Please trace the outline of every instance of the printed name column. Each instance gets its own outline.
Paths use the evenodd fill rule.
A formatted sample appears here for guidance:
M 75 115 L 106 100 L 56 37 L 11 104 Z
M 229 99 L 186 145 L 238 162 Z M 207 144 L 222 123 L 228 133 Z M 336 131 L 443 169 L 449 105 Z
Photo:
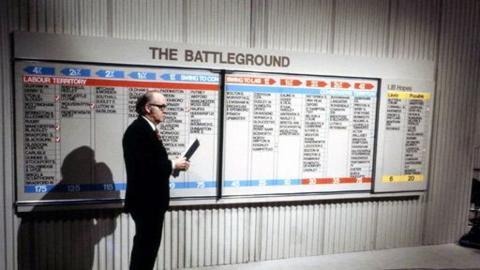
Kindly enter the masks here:
M 126 98 L 126 102 L 128 110 L 126 112 L 125 122 L 126 121 L 124 128 L 126 130 L 127 127 L 136 119 L 137 119 L 138 115 L 136 111 L 136 105 L 138 98 L 145 94 L 148 90 L 147 88 L 143 88 L 131 87 L 126 89 L 126 93 L 127 97 Z
M 386 182 L 400 181 L 401 175 L 404 175 L 404 151 L 407 116 L 406 114 L 407 110 L 407 100 L 405 96 L 409 94 L 399 91 L 387 91 L 386 117 L 385 124 L 384 147 L 383 152 L 388 155 L 388 159 L 384 155 L 383 172 L 389 175 L 383 175 L 383 181 Z
M 251 175 L 252 179 L 269 179 L 274 175 L 276 167 L 274 163 L 276 150 L 275 142 L 276 128 L 276 112 L 277 104 L 276 100 L 277 94 L 266 92 L 264 93 L 253 93 L 253 109 L 252 116 L 253 124 L 252 129 L 253 135 L 251 148 L 252 150 L 252 157 L 251 161 L 252 171 Z
M 303 170 L 302 162 L 303 131 L 303 122 L 304 117 L 303 113 L 304 99 L 304 93 L 298 93 L 294 86 L 300 86 L 302 81 L 294 79 L 280 79 L 280 84 L 287 87 L 281 89 L 278 105 L 278 119 L 279 123 L 278 128 L 278 152 L 277 173 L 276 178 L 281 179 L 291 180 L 293 179 L 298 180 Z
M 225 177 L 224 186 L 230 189 L 232 194 L 239 191 L 231 187 L 237 187 L 241 185 L 249 185 L 247 181 L 241 180 L 250 180 L 251 170 L 250 164 L 251 146 L 252 140 L 251 131 L 253 93 L 259 81 L 255 78 L 232 75 L 227 75 L 225 79 L 226 80 L 225 103 L 225 129 L 226 133 L 224 137 L 225 152 L 224 167 L 224 173 Z
M 161 127 L 159 128 L 163 143 L 167 150 L 171 159 L 177 159 L 185 149 L 186 145 L 188 124 L 187 118 L 187 114 L 185 110 L 187 102 L 187 91 L 179 89 L 177 90 L 160 90 L 165 97 L 168 104 L 165 113 L 165 122 L 161 124 Z
M 206 188 L 215 187 L 217 183 L 211 182 L 216 174 L 216 163 L 212 163 L 216 156 L 217 151 L 217 124 L 218 118 L 217 114 L 218 102 L 218 91 L 192 90 L 189 97 L 190 101 L 189 116 L 189 127 L 188 141 L 185 141 L 187 147 L 196 139 L 198 139 L 205 151 L 200 151 L 196 152 L 192 159 L 191 169 L 185 173 L 186 178 L 194 181 L 197 188 Z
M 23 76 L 24 122 L 24 158 L 25 162 L 24 175 L 25 192 L 48 192 L 47 187 L 56 184 L 58 178 L 56 178 L 57 162 L 56 151 L 56 103 L 55 86 L 51 84 L 52 78 L 47 77 Z
M 67 192 L 81 192 L 81 184 L 92 184 L 95 180 L 94 170 L 95 154 L 92 143 L 93 131 L 93 119 L 92 112 L 94 109 L 93 102 L 94 98 L 90 87 L 86 87 L 86 79 L 68 78 L 59 78 L 58 83 L 60 85 L 60 112 L 61 116 L 60 125 L 60 155 L 62 162 L 62 167 L 61 171 L 62 183 L 65 187 Z
M 350 152 L 351 134 L 352 128 L 353 108 L 352 103 L 353 99 L 352 95 L 351 84 L 345 81 L 331 81 L 331 88 L 329 91 L 328 132 L 328 171 L 327 173 L 329 177 L 345 177 L 349 176 Z M 347 153 L 349 154 L 341 155 L 337 153 Z
M 95 147 L 95 157 L 97 161 L 95 165 L 95 174 L 96 176 L 94 190 L 99 191 L 109 191 L 108 197 L 112 198 L 119 198 L 118 192 L 111 192 L 114 191 L 125 190 L 126 186 L 125 180 L 126 176 L 123 160 L 122 139 L 125 128 L 123 124 L 127 113 L 126 96 L 126 88 L 117 86 L 97 85 L 102 83 L 92 83 L 88 79 L 87 84 L 91 86 L 91 90 L 94 95 L 94 116 L 95 123 L 94 127 L 95 135 L 94 139 Z M 114 75 L 119 80 L 124 78 L 124 70 L 108 70 L 108 73 Z M 97 70 L 96 75 L 103 75 L 103 72 Z M 106 84 L 113 78 L 109 78 L 109 81 L 105 80 Z
M 425 146 L 426 120 L 428 111 L 424 101 L 430 99 L 430 94 L 426 93 L 409 93 L 407 116 L 407 131 L 405 143 L 405 152 L 404 173 L 409 176 L 407 181 L 419 181 L 423 180 L 423 175 L 425 171 L 424 165 L 425 155 Z
M 158 85 L 162 87 L 161 91 L 167 100 L 166 121 L 160 125 L 160 131 L 164 145 L 171 160 L 181 157 L 195 140 L 198 140 L 200 146 L 190 159 L 191 165 L 188 170 L 170 178 L 171 197 L 206 196 L 211 196 L 215 195 L 217 158 L 217 125 L 218 117 L 217 113 L 218 105 L 219 78 L 217 74 L 201 71 L 163 70 L 159 76 L 161 80 Z
M 372 90 L 375 89 L 376 85 L 369 83 L 363 83 L 356 82 L 354 84 L 353 117 L 353 122 L 350 163 L 350 176 L 355 178 L 359 181 L 365 181 L 370 182 L 371 180 L 373 163 L 372 165 L 375 121 L 374 122 L 376 107 L 376 92 Z
M 319 178 L 326 175 L 326 127 L 327 121 L 326 117 L 327 103 L 326 91 L 319 89 L 311 90 L 311 93 L 306 94 L 305 99 L 304 139 L 303 164 L 303 178 Z M 323 81 L 311 80 L 307 80 L 307 87 L 323 87 L 327 84 Z

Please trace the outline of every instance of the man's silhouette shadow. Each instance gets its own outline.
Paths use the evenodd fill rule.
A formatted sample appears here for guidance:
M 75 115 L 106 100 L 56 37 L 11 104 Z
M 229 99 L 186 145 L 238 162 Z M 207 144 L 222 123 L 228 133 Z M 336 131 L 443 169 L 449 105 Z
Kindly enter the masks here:
M 45 210 L 45 206 L 37 206 L 30 212 L 20 214 L 21 222 L 18 232 L 18 270 L 45 269 L 91 270 L 93 266 L 95 246 L 99 243 L 101 239 L 113 233 L 116 227 L 115 217 L 121 213 L 121 209 L 108 209 L 88 210 L 89 206 L 77 207 L 84 210 L 74 210 L 73 206 L 61 206 L 62 210 Z M 74 150 L 65 157 L 61 168 L 62 180 L 40 200 L 55 202 L 66 198 L 74 200 L 62 202 L 64 205 L 83 198 L 120 199 L 119 191 L 98 191 L 90 190 L 84 191 L 78 190 L 78 184 L 99 184 L 105 187 L 114 187 L 113 179 L 111 171 L 105 163 L 96 163 L 93 150 L 85 145 Z

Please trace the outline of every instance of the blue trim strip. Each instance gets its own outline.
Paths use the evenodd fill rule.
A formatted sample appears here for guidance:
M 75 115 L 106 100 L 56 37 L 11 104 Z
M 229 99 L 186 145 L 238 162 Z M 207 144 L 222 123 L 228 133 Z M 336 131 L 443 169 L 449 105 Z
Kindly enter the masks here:
M 216 182 L 214 181 L 191 181 L 187 182 L 170 182 L 170 188 L 173 189 L 199 189 L 216 188 Z
M 230 187 L 228 188 L 239 187 L 247 187 L 268 186 L 288 186 L 301 185 L 302 182 L 301 179 L 266 179 L 261 180 L 257 179 L 254 179 L 250 180 L 228 180 L 224 181 L 224 187 Z
M 297 87 L 299 88 L 281 87 L 259 86 L 234 85 L 230 85 L 226 84 L 226 91 L 235 92 L 243 92 L 266 93 L 289 94 L 300 94 L 319 95 L 342 96 L 361 96 L 376 97 L 378 91 L 342 90 L 325 89 L 311 88 L 305 88 Z
M 115 184 L 75 184 L 45 185 L 24 185 L 24 193 L 41 193 L 54 192 L 65 193 L 88 192 L 102 192 L 121 191 L 126 190 L 127 183 L 119 183 Z M 171 182 L 170 184 L 172 189 L 203 189 L 216 188 L 216 181 L 191 181 L 189 182 Z
M 58 192 L 67 192 L 71 193 L 76 192 L 81 192 L 104 191 L 120 191 L 126 189 L 126 183 L 120 183 L 118 184 L 76 184 L 46 185 L 24 185 L 24 193 L 35 193 Z

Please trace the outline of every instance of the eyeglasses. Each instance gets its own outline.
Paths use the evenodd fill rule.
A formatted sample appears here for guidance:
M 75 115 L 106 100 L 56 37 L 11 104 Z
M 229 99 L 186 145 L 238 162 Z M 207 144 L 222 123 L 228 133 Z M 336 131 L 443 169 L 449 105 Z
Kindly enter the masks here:
M 148 105 L 156 107 L 160 110 L 163 111 L 165 111 L 167 106 L 166 104 L 148 104 Z

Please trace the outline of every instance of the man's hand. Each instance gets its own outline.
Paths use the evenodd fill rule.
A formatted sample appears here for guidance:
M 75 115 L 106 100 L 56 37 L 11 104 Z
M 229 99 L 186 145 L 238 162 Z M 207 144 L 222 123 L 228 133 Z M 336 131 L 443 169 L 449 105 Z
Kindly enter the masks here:
M 177 159 L 174 161 L 175 165 L 175 169 L 180 170 L 182 170 L 187 171 L 190 166 L 190 162 L 185 159 L 187 158 L 183 157 L 178 159 Z

